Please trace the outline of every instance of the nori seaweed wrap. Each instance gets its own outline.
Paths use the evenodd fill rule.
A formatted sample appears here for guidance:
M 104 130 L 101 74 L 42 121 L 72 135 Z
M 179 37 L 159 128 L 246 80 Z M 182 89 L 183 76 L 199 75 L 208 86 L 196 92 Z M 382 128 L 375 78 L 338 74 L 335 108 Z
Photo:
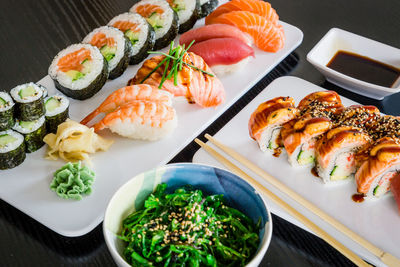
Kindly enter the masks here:
M 45 100 L 46 115 L 45 116 L 47 133 L 56 133 L 57 131 L 58 125 L 64 122 L 69 116 L 69 101 L 66 97 L 59 95 L 54 95 L 56 96 L 47 97 Z
M 191 29 L 197 21 L 200 16 L 201 11 L 200 2 L 199 0 L 171 0 L 173 1 L 169 2 L 173 10 L 177 13 L 179 20 L 179 33 L 183 33 Z
M 24 161 L 26 157 L 25 150 L 24 137 L 20 134 L 12 130 L 8 130 L 0 132 L 0 170 L 4 170 L 13 168 L 19 165 Z
M 11 97 L 8 93 L 4 92 L 0 92 L 0 131 L 3 131 L 11 128 L 14 124 L 14 103 Z
M 43 139 L 47 133 L 46 130 L 45 117 L 43 116 L 37 120 L 31 121 L 17 121 L 12 129 L 20 133 L 24 136 L 25 148 L 26 152 L 29 153 L 33 152 L 41 148 L 44 144 Z
M 218 5 L 218 0 L 212 0 L 206 1 L 208 0 L 200 0 L 201 9 L 200 18 L 206 17 L 208 15 L 213 11 L 215 10 Z
M 33 82 L 17 86 L 10 91 L 11 96 L 15 102 L 14 113 L 15 111 L 15 118 L 21 120 L 25 121 L 29 121 L 38 119 L 44 115 L 45 111 L 43 97 L 44 92 L 42 88 Z

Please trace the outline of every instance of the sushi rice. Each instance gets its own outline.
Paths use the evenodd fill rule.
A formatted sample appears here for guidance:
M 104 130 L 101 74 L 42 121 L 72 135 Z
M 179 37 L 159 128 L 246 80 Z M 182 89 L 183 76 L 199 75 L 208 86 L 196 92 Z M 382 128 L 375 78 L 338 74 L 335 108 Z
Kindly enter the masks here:
M 24 136 L 25 144 L 26 148 L 26 152 L 29 153 L 36 151 L 44 145 L 43 138 L 47 134 L 45 124 L 45 116 L 43 116 L 37 120 L 31 121 L 21 121 L 17 120 L 13 128 L 16 131 Z
M 48 133 L 56 133 L 59 124 L 63 123 L 69 116 L 69 100 L 65 97 L 61 95 L 56 95 L 54 96 L 50 96 L 45 99 L 46 115 L 45 113 L 46 125 L 46 129 Z
M 0 169 L 3 170 L 13 168 L 19 165 L 24 161 L 26 156 L 25 151 L 24 136 L 12 130 L 8 130 L 6 131 L 0 131 Z
M 91 44 L 99 48 L 101 52 L 107 61 L 108 67 L 109 78 L 113 79 L 121 76 L 126 69 L 128 65 L 129 61 L 130 46 L 127 39 L 121 31 L 113 27 L 107 26 L 103 26 L 98 28 L 97 28 L 90 33 L 84 38 L 83 43 Z M 107 43 L 108 39 L 111 39 L 112 47 Z
M 14 103 L 10 95 L 6 92 L 0 92 L 0 131 L 3 131 L 11 128 L 14 124 L 14 114 L 13 116 L 14 110 Z
M 30 83 L 23 84 L 15 87 L 16 88 L 11 89 L 10 93 L 13 99 L 16 103 L 15 108 L 15 117 L 21 120 L 28 121 L 37 119 L 43 116 L 45 112 L 44 106 L 43 97 L 44 90 L 38 85 L 34 83 L 30 82 Z
M 199 0 L 168 0 L 169 3 L 173 10 L 177 13 L 179 20 L 179 33 L 183 33 L 191 29 L 197 21 L 197 20 L 200 16 L 201 9 Z

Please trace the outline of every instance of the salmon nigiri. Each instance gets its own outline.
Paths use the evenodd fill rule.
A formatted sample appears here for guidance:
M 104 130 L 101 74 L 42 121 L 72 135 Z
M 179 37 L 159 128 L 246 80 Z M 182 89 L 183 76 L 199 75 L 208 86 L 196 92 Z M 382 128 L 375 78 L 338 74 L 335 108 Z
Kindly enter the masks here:
M 211 25 L 216 23 L 232 25 L 238 28 L 242 31 L 252 36 L 257 47 L 265 51 L 270 52 L 276 52 L 283 48 L 285 40 L 284 30 L 281 25 L 277 25 L 272 22 L 264 17 L 254 13 L 247 11 L 234 11 L 222 14 L 212 20 Z
M 259 0 L 232 0 L 220 6 L 209 15 L 205 18 L 206 24 L 212 24 L 214 19 L 222 14 L 227 13 L 233 11 L 248 11 L 259 15 L 270 21 L 274 24 L 277 25 L 279 17 L 274 9 L 272 8 L 270 3 Z
M 108 128 L 112 131 L 122 136 L 134 139 L 149 140 L 157 140 L 172 132 L 177 127 L 177 118 L 175 109 L 161 102 L 154 102 L 142 100 L 135 100 L 119 107 L 114 111 L 106 115 L 101 121 L 94 125 L 94 130 L 99 131 L 103 129 Z
M 172 96 L 169 92 L 161 90 L 153 86 L 144 84 L 128 86 L 119 89 L 110 94 L 100 105 L 100 106 L 82 120 L 81 123 L 86 125 L 97 116 L 101 114 L 107 114 L 113 111 L 120 106 L 134 100 L 144 100 L 151 101 L 162 102 L 167 105 L 172 106 Z

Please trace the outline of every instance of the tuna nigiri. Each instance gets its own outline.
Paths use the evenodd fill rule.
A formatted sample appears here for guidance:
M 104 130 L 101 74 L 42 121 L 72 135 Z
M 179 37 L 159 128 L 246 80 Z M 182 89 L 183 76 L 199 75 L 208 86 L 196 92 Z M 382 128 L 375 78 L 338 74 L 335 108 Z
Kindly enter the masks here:
M 233 11 L 231 12 L 222 14 L 217 17 L 207 24 L 216 24 L 214 23 L 226 24 L 234 26 L 253 37 L 255 43 L 257 47 L 265 51 L 270 52 L 276 52 L 283 48 L 285 40 L 285 37 L 282 25 L 277 25 L 272 22 L 264 17 L 254 13 L 247 11 Z
M 190 47 L 189 51 L 194 53 L 202 57 L 207 64 L 211 67 L 214 72 L 218 75 L 228 72 L 234 71 L 242 67 L 247 63 L 250 56 L 254 56 L 254 50 L 249 46 L 241 41 L 237 39 L 231 38 L 217 38 L 215 39 L 211 39 L 198 43 L 196 43 Z
M 122 105 L 134 100 L 143 100 L 161 102 L 167 105 L 172 106 L 172 96 L 169 92 L 161 90 L 153 86 L 145 84 L 140 84 L 138 85 L 127 86 L 117 90 L 112 93 L 104 100 L 100 106 L 82 120 L 81 123 L 86 125 L 97 116 L 101 114 L 107 114 L 113 111 Z
M 175 110 L 171 107 L 161 102 L 154 102 L 142 100 L 135 100 L 119 107 L 114 111 L 108 114 L 99 122 L 94 127 L 95 131 L 99 131 L 103 129 L 108 128 L 112 131 L 122 136 L 134 139 L 149 140 L 157 140 L 172 132 L 177 127 L 177 118 Z
M 274 9 L 272 8 L 270 3 L 259 0 L 232 0 L 220 6 L 214 11 L 209 15 L 205 18 L 206 24 L 212 24 L 214 19 L 222 14 L 234 11 L 248 11 L 260 15 L 274 24 L 277 25 L 279 17 Z
M 223 24 L 213 24 L 211 25 L 207 25 L 199 28 L 193 29 L 181 35 L 180 39 L 179 41 L 181 45 L 185 44 L 186 48 L 194 39 L 196 44 L 210 39 L 219 38 L 234 38 L 239 40 L 247 44 L 247 45 L 251 45 L 253 41 L 251 37 L 237 28 L 231 25 Z

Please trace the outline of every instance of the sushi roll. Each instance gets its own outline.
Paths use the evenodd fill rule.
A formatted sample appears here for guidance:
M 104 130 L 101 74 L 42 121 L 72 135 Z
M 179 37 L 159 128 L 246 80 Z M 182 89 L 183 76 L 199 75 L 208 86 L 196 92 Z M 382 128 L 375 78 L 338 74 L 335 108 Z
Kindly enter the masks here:
M 122 75 L 128 66 L 130 58 L 130 48 L 131 48 L 129 39 L 125 37 L 123 32 L 113 27 L 107 26 L 103 26 L 94 30 L 90 33 L 84 38 L 83 43 L 87 43 L 97 47 L 100 51 L 106 60 L 108 64 L 108 75 L 110 79 L 114 79 Z
M 295 118 L 298 114 L 298 110 L 294 106 L 294 99 L 290 97 L 278 97 L 265 102 L 259 105 L 256 110 L 252 113 L 248 124 L 250 137 L 255 140 L 256 140 L 262 152 L 269 150 L 272 151 L 282 146 L 280 134 L 283 124 Z
M 178 16 L 174 10 L 170 7 L 167 1 L 163 0 L 143 0 L 131 7 L 130 12 L 137 13 L 147 20 L 153 28 L 155 32 L 155 44 L 153 49 L 156 50 L 162 49 L 170 44 L 172 40 L 174 40 L 178 33 L 179 25 L 179 21 Z
M 378 140 L 370 150 L 369 157 L 356 172 L 355 177 L 358 192 L 363 194 L 368 197 L 380 197 L 390 190 L 390 183 L 393 178 L 400 173 L 400 139 L 385 137 Z
M 28 83 L 21 85 L 15 87 L 15 88 L 11 89 L 10 93 L 12 97 L 15 102 L 15 117 L 21 120 L 25 121 L 29 121 L 38 119 L 43 116 L 45 112 L 43 96 L 44 92 L 42 88 L 36 84 L 31 82 L 32 83 Z
M 69 116 L 69 100 L 65 97 L 61 95 L 54 95 L 56 96 L 47 97 L 45 100 L 45 104 L 46 112 L 45 116 L 46 124 L 46 129 L 48 133 L 56 133 L 58 125 L 64 122 Z
M 201 18 L 205 17 L 215 10 L 217 7 L 219 3 L 218 0 L 200 0 L 200 4 L 201 10 L 199 18 Z
M 191 29 L 197 21 L 198 18 L 200 18 L 201 9 L 199 0 L 167 0 L 170 5 L 175 12 L 177 13 L 179 21 L 179 33 L 183 33 Z
M 354 126 L 366 129 L 366 126 L 380 117 L 380 112 L 378 108 L 374 106 L 351 105 L 353 106 L 345 107 L 339 109 L 334 119 L 337 125 L 346 126 Z
M 43 116 L 37 120 L 29 121 L 21 121 L 17 120 L 13 128 L 16 131 L 24 136 L 25 148 L 26 152 L 29 153 L 33 152 L 41 148 L 44 144 L 43 139 L 47 133 L 46 132 L 45 116 Z
M 318 91 L 308 95 L 301 100 L 297 108 L 301 111 L 301 115 L 308 114 L 314 117 L 326 117 L 334 120 L 335 115 L 342 111 L 343 106 L 339 95 L 334 91 Z
M 91 97 L 100 90 L 108 79 L 108 68 L 106 59 L 103 56 L 98 48 L 88 44 L 73 44 L 58 53 L 49 67 L 49 75 L 53 80 L 57 89 L 66 95 L 74 99 L 83 100 Z
M 172 132 L 177 126 L 177 118 L 175 109 L 161 102 L 157 102 L 142 100 L 135 100 L 119 107 L 114 111 L 107 114 L 101 121 L 94 125 L 94 129 L 96 132 L 106 128 L 108 128 L 112 131 L 122 136 L 134 139 L 147 140 L 153 141 L 164 137 Z
M 24 137 L 20 134 L 12 130 L 0 131 L 0 170 L 4 170 L 13 168 L 19 165 L 24 161 L 26 157 L 25 150 Z
M 130 13 L 123 13 L 113 18 L 108 24 L 108 25 L 116 28 L 123 32 L 125 36 L 129 41 L 129 64 L 133 65 L 139 63 L 143 60 L 148 56 L 147 52 L 152 50 L 154 46 L 155 42 L 155 33 L 152 27 L 143 17 L 138 14 Z
M 281 136 L 283 144 L 288 155 L 288 160 L 291 165 L 295 167 L 300 166 L 306 166 L 313 165 L 315 161 L 315 145 L 318 139 L 325 133 L 332 128 L 333 123 L 329 118 L 323 117 L 313 117 L 309 115 L 305 115 L 283 125 L 281 132 Z
M 369 145 L 370 139 L 369 135 L 362 129 L 354 126 L 341 126 L 328 131 L 316 144 L 315 152 L 316 162 L 316 168 L 318 175 L 322 178 L 325 183 L 332 181 L 343 180 L 352 176 L 356 171 L 355 154 L 360 150 Z
M 14 103 L 10 95 L 6 92 L 0 92 L 0 131 L 4 131 L 11 128 L 14 124 Z

